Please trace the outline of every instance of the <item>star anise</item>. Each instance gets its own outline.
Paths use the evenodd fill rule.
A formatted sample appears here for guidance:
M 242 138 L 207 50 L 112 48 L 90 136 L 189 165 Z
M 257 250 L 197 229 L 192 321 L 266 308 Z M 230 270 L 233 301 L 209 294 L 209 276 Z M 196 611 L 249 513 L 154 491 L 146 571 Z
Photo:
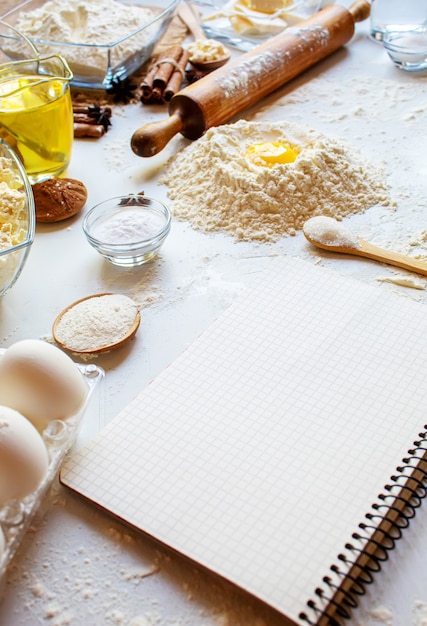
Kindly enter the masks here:
M 142 191 L 137 194 L 129 194 L 129 196 L 125 198 L 124 198 L 119 202 L 119 206 L 142 206 L 146 204 L 146 202 L 144 196 L 144 191 Z
M 209 72 L 204 71 L 193 68 L 192 68 L 185 71 L 185 76 L 187 80 L 188 83 L 191 84 L 199 80 L 208 74 Z
M 106 133 L 111 125 L 110 117 L 112 113 L 110 107 L 102 107 L 98 104 L 88 105 L 87 115 L 95 120 L 95 123 L 103 126 Z
M 119 77 L 112 79 L 110 87 L 106 89 L 107 94 L 113 95 L 113 101 L 116 103 L 122 103 L 126 104 L 130 102 L 135 96 L 135 92 L 138 86 L 128 78 L 123 79 L 123 80 Z

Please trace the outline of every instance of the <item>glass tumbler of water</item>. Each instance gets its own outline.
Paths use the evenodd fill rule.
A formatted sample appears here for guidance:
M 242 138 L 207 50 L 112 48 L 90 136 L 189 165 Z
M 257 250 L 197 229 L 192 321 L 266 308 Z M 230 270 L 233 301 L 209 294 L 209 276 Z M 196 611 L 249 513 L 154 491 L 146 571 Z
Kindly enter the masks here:
M 382 42 L 385 32 L 395 32 L 416 30 L 427 26 L 427 0 L 371 0 L 370 31 L 373 38 Z

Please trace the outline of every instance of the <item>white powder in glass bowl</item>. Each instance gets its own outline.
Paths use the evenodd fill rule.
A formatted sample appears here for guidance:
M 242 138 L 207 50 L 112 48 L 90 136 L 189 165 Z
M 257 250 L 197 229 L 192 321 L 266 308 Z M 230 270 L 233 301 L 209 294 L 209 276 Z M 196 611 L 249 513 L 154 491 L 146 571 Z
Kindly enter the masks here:
M 134 243 L 151 239 L 159 234 L 165 224 L 165 220 L 164 216 L 146 206 L 143 210 L 136 208 L 126 207 L 99 223 L 95 225 L 91 233 L 94 238 L 104 243 L 119 244 Z

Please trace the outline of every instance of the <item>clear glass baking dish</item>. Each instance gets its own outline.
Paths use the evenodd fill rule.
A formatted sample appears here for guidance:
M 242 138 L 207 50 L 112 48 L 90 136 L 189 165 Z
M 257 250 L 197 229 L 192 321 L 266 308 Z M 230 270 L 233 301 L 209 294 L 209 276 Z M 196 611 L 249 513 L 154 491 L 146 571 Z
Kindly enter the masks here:
M 35 234 L 36 220 L 34 198 L 30 182 L 20 160 L 14 151 L 1 137 L 1 127 L 0 129 L 0 296 L 5 295 L 15 283 L 19 277 L 26 262 Z
M 333 4 L 335 0 L 292 0 L 286 1 L 262 0 L 193 0 L 202 18 L 202 25 L 207 36 L 219 39 L 226 44 L 234 45 L 243 50 L 248 50 L 265 40 L 283 31 L 288 27 L 308 18 L 328 4 Z M 265 4 L 277 7 L 268 11 L 261 10 Z M 239 46 L 239 41 L 246 42 L 248 46 Z
M 57 4 L 57 0 L 26 0 L 1 15 L 0 19 L 15 27 L 33 43 L 41 55 L 60 54 L 66 59 L 74 75 L 72 85 L 85 88 L 107 89 L 113 86 L 115 81 L 124 81 L 149 59 L 156 43 L 164 33 L 174 15 L 179 0 L 158 0 L 150 4 L 150 0 L 68 0 Z M 55 35 L 44 39 L 41 34 L 49 26 L 49 34 L 55 31 Z M 13 40 L 7 54 L 13 58 Z M 110 7 L 119 12 L 117 20 Z M 103 3 L 106 7 L 105 12 L 101 10 Z M 76 8 L 70 12 L 70 6 Z M 98 16 L 95 21 L 95 9 Z M 65 29 L 69 34 L 64 36 Z M 54 5 L 54 10 L 49 10 Z

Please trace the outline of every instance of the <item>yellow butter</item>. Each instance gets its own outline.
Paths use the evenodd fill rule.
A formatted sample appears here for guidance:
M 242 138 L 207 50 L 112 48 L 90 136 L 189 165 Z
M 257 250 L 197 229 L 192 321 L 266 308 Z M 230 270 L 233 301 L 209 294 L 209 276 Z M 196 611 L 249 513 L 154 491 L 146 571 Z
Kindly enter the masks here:
M 270 167 L 276 164 L 285 164 L 294 162 L 298 156 L 299 150 L 298 148 L 286 142 L 280 141 L 275 141 L 271 142 L 264 142 L 251 145 L 247 148 L 245 155 L 247 159 L 255 164 Z
M 244 36 L 274 35 L 282 31 L 288 24 L 283 18 L 276 18 L 269 20 L 259 20 L 250 18 L 246 16 L 238 16 L 234 15 L 229 18 L 231 24 L 234 31 L 238 34 Z
M 281 10 L 285 8 L 291 4 L 293 0 L 243 0 L 244 2 L 250 10 L 256 11 L 264 13 L 273 13 Z

